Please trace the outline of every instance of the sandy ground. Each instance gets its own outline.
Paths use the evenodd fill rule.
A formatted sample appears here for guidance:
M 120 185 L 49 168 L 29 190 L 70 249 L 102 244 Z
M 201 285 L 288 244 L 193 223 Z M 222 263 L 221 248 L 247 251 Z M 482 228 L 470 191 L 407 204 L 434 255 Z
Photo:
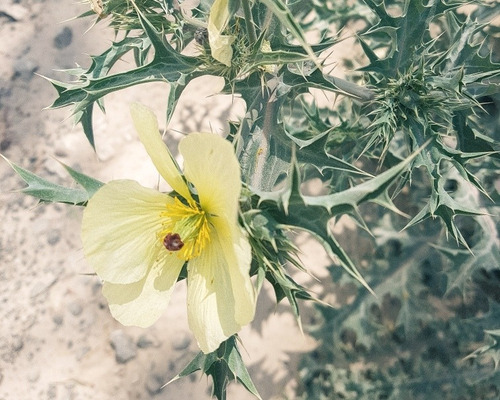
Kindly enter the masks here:
M 208 381 L 199 375 L 177 381 L 160 391 L 161 386 L 175 376 L 197 353 L 197 347 L 187 327 L 184 284 L 179 285 L 166 314 L 150 329 L 124 328 L 110 316 L 97 278 L 86 274 L 92 272 L 83 258 L 79 234 L 82 209 L 60 205 L 37 205 L 35 200 L 11 191 L 23 187 L 23 183 L 2 159 L 0 168 L 0 400 L 153 399 L 208 399 L 210 390 Z M 97 54 L 105 49 L 111 38 L 110 32 L 99 25 L 87 33 L 91 20 L 69 20 L 87 9 L 86 5 L 67 0 L 0 0 L 0 152 L 14 162 L 54 182 L 70 185 L 71 181 L 56 159 L 103 181 L 119 178 L 136 179 L 144 185 L 154 187 L 158 178 L 133 130 L 127 105 L 137 100 L 153 108 L 160 117 L 165 109 L 167 86 L 162 84 L 137 87 L 106 97 L 107 115 L 97 114 L 95 120 L 97 154 L 92 151 L 79 126 L 74 127 L 68 109 L 43 111 L 57 96 L 49 83 L 36 74 L 58 79 L 67 79 L 57 70 L 89 65 L 88 54 Z M 259 299 L 257 319 L 240 333 L 245 347 L 242 351 L 254 381 L 264 400 L 292 398 L 300 353 L 313 349 L 314 341 L 300 333 L 288 307 L 274 305 L 272 296 L 265 292 Z M 226 121 L 242 111 L 242 103 L 233 103 L 229 96 L 210 97 L 219 90 L 220 80 L 214 78 L 194 82 L 184 96 L 171 126 L 169 144 L 175 152 L 176 130 L 183 132 L 197 130 L 222 131 Z M 305 256 L 304 261 L 315 266 L 316 277 L 326 277 L 326 258 Z M 232 384 L 227 398 L 243 400 L 253 398 L 241 386 Z M 322 254 L 319 246 L 309 243 L 309 254 Z

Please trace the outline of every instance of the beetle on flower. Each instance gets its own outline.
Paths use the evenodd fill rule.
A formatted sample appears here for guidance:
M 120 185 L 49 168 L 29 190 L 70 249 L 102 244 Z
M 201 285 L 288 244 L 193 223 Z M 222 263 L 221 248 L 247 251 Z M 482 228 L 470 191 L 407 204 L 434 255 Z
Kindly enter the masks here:
M 215 134 L 193 132 L 180 141 L 179 150 L 184 160 L 183 176 L 159 133 L 156 117 L 148 108 L 135 103 L 131 108 L 133 121 L 140 138 L 159 173 L 172 188 L 173 193 L 164 193 L 144 187 L 132 180 L 116 180 L 104 185 L 89 201 L 83 215 L 82 230 L 83 249 L 86 259 L 103 281 L 103 294 L 107 299 L 112 314 L 121 324 L 148 327 L 160 317 L 166 308 L 182 268 L 187 262 L 187 308 L 189 325 L 202 351 L 208 353 L 216 350 L 223 341 L 237 332 L 255 317 L 255 292 L 250 277 L 251 250 L 248 240 L 238 223 L 238 204 L 241 188 L 240 167 L 230 143 Z

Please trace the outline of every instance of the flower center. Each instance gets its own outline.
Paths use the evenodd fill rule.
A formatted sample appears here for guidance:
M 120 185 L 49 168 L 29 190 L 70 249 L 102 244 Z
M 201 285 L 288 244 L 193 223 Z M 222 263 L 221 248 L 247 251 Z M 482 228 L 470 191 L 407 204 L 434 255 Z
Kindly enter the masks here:
M 184 245 L 184 244 L 181 239 L 179 234 L 175 233 L 168 233 L 163 240 L 163 243 L 166 248 L 170 251 L 179 251 Z
M 163 244 L 168 251 L 177 252 L 178 257 L 187 261 L 195 257 L 199 256 L 204 248 L 210 240 L 210 232 L 207 214 L 196 204 L 191 204 L 187 205 L 181 202 L 178 198 L 174 198 L 174 203 L 166 206 L 166 210 L 161 213 L 161 216 L 164 220 L 162 229 L 158 235 Z

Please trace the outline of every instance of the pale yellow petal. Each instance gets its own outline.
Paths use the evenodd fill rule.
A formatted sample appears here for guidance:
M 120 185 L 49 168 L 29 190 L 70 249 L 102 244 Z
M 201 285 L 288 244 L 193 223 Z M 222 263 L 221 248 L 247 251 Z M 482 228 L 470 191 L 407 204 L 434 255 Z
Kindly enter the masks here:
M 201 256 L 189 261 L 188 268 L 188 319 L 190 328 L 197 340 L 199 346 L 204 353 L 208 353 L 217 349 L 222 342 L 237 332 L 253 319 L 255 311 L 255 293 L 250 279 L 249 272 L 251 258 L 250 247 L 242 236 L 238 242 L 223 244 L 215 231 L 211 235 L 211 242 L 204 250 Z M 232 254 L 227 257 L 228 253 L 232 247 Z M 228 238 L 223 238 L 226 242 Z
M 227 240 L 228 237 L 221 230 L 216 228 L 217 236 L 214 235 L 214 240 L 218 239 L 222 251 L 228 268 L 228 272 L 230 276 L 231 285 L 235 298 L 235 320 L 241 326 L 247 325 L 255 318 L 256 296 L 254 287 L 250 278 L 250 270 L 252 258 L 251 253 L 251 247 L 246 237 L 239 227 L 233 235 L 232 241 Z
M 211 50 L 211 54 L 214 59 L 229 67 L 231 66 L 233 53 L 232 45 L 235 39 L 234 36 L 222 35 L 215 36 L 209 37 L 209 42 Z
M 221 33 L 226 27 L 229 21 L 229 0 L 214 0 L 212 7 L 211 5 L 208 21 L 209 24 L 212 24 L 217 31 L 217 33 Z
M 170 152 L 162 139 L 159 131 L 157 118 L 153 112 L 148 108 L 138 103 L 131 104 L 131 112 L 134 125 L 139 135 L 141 141 L 159 173 L 173 189 L 187 199 L 192 200 L 187 186 L 182 177 Z
M 153 325 L 163 313 L 167 307 L 174 287 L 184 262 L 174 255 L 166 256 L 162 262 L 156 264 L 141 281 L 130 284 L 115 284 L 104 282 L 103 289 L 103 294 L 108 300 L 110 311 L 114 318 L 124 325 L 129 326 L 147 327 Z
M 210 214 L 214 214 L 231 222 L 236 226 L 241 188 L 241 180 L 240 167 L 233 150 L 233 146 L 226 140 L 217 135 L 208 133 L 192 133 L 180 142 L 179 148 L 184 160 L 184 171 L 186 178 L 196 187 L 202 208 Z
M 108 282 L 124 284 L 137 282 L 143 278 L 156 260 L 160 251 L 164 249 L 157 236 L 162 227 L 161 212 L 165 211 L 166 205 L 174 202 L 171 197 L 163 193 L 143 187 L 134 181 L 124 180 L 110 182 L 97 191 L 89 201 L 83 214 L 82 227 L 82 236 L 83 250 L 87 261 L 94 269 L 100 278 Z
M 231 63 L 233 51 L 231 46 L 235 39 L 233 36 L 226 35 L 222 35 L 222 33 L 227 26 L 230 18 L 228 3 L 228 0 L 215 0 L 210 10 L 208 21 L 208 33 L 209 43 L 211 50 L 212 57 L 222 63 L 231 67 Z

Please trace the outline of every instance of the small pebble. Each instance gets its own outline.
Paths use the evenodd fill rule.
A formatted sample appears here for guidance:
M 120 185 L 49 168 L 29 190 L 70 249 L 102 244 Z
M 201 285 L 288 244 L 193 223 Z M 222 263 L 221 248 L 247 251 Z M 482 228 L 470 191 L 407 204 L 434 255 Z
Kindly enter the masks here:
M 150 395 L 154 395 L 159 393 L 161 390 L 162 386 L 166 383 L 165 378 L 156 373 L 152 373 L 147 379 L 145 386 Z
M 57 230 L 52 230 L 48 232 L 47 237 L 47 241 L 50 245 L 54 245 L 58 243 L 60 241 L 61 237 L 61 231 Z
M 77 316 L 81 314 L 82 312 L 82 307 L 80 303 L 76 301 L 74 301 L 68 304 L 68 309 L 72 315 Z
M 174 350 L 178 350 L 178 351 L 187 349 L 191 343 L 191 341 L 190 337 L 186 334 L 182 334 L 177 336 L 172 340 L 172 347 Z
M 10 139 L 2 139 L 4 140 L 0 141 L 0 151 L 5 152 L 7 150 L 8 150 L 12 143 Z
M 138 338 L 137 343 L 137 347 L 142 348 L 156 347 L 159 345 L 157 340 L 145 334 L 143 334 Z
M 59 146 L 55 148 L 54 152 L 56 157 L 67 157 L 68 155 L 66 148 L 62 146 Z
M 19 4 L 8 4 L 10 5 L 5 4 L 0 6 L 0 15 L 3 16 L 12 22 L 20 21 L 24 19 L 30 15 L 30 10 L 27 8 Z
M 102 288 L 102 284 L 100 280 L 96 279 L 93 284 L 92 287 L 92 294 L 95 295 L 101 292 Z
M 34 60 L 28 59 L 19 59 L 15 62 L 14 67 L 14 78 L 19 78 L 27 82 L 31 80 L 34 76 L 34 74 L 39 68 L 38 64 Z
M 52 318 L 53 322 L 58 326 L 61 326 L 63 323 L 63 316 L 60 314 L 55 314 Z
M 12 343 L 12 349 L 17 352 L 21 350 L 23 348 L 24 344 L 24 342 L 21 336 L 17 336 L 13 338 Z
M 50 383 L 47 392 L 47 397 L 45 397 L 49 400 L 53 400 L 57 398 L 57 385 Z
M 54 38 L 54 46 L 58 49 L 62 49 L 69 46 L 72 42 L 73 37 L 73 33 L 71 29 L 68 27 L 64 27 L 62 31 Z
M 110 343 L 115 352 L 115 358 L 118 363 L 125 363 L 134 358 L 135 358 L 137 353 L 136 346 L 131 337 L 126 334 L 121 330 L 114 330 L 110 335 Z

